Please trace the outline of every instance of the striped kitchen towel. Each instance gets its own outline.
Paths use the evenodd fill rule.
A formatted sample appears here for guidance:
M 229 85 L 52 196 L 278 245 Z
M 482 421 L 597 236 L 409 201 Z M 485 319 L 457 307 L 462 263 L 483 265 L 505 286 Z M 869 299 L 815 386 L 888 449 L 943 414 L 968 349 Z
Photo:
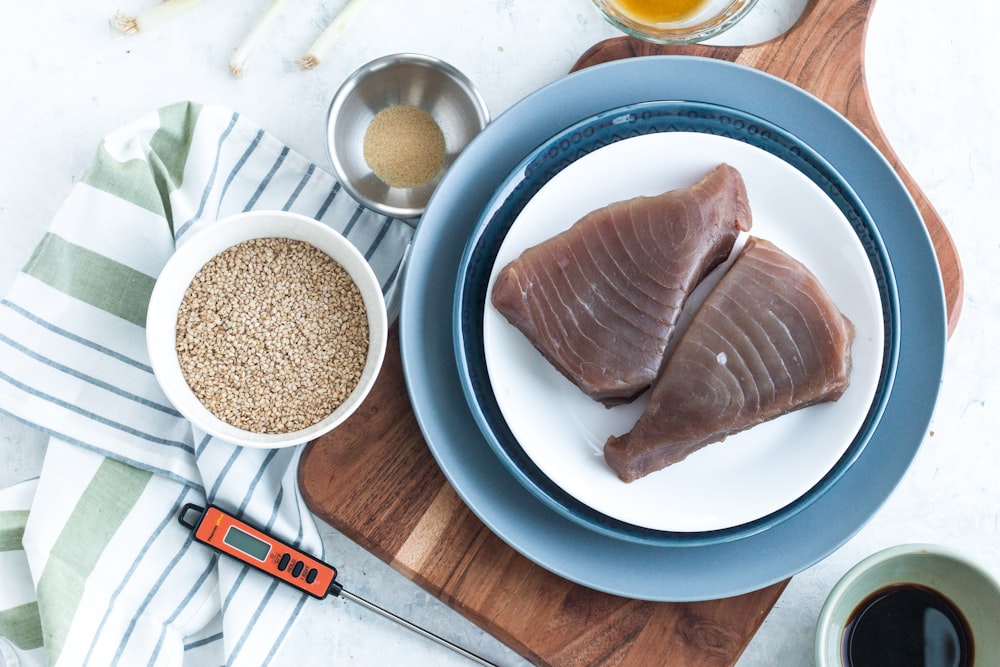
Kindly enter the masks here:
M 90 170 L 74 188 L 0 306 L 0 412 L 44 431 L 50 438 L 40 476 L 0 495 L 0 656 L 17 654 L 25 664 L 125 666 L 198 664 L 263 665 L 274 655 L 295 619 L 313 600 L 232 560 L 217 557 L 176 520 L 184 503 L 215 503 L 234 512 L 319 556 L 323 547 L 313 520 L 297 489 L 296 470 L 301 447 L 267 450 L 240 448 L 197 431 L 165 399 L 152 373 L 145 346 L 144 314 L 157 274 L 177 246 L 217 219 L 251 209 L 289 210 L 307 215 L 338 229 L 362 251 L 380 278 L 391 310 L 395 311 L 402 264 L 413 228 L 359 206 L 333 177 L 234 111 L 186 102 L 163 108 L 103 138 Z

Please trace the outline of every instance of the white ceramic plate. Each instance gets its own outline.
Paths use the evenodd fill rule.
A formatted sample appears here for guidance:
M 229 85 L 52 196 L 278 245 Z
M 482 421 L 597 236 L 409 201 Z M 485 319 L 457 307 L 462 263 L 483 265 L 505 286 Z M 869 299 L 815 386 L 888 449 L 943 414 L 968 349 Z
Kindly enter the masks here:
M 646 404 L 645 395 L 629 405 L 609 409 L 588 398 L 546 362 L 522 335 L 487 303 L 483 323 L 485 352 L 490 381 L 504 419 L 526 454 L 559 487 L 592 509 L 629 524 L 655 530 L 682 532 L 712 531 L 733 527 L 764 517 L 796 500 L 823 478 L 846 451 L 865 419 L 876 393 L 883 361 L 884 336 L 882 303 L 869 260 L 853 228 L 835 204 L 808 178 L 779 158 L 753 146 L 725 137 L 702 133 L 666 132 L 633 137 L 605 146 L 573 162 L 538 191 L 519 214 L 502 243 L 491 274 L 490 287 L 498 271 L 521 252 L 563 230 L 587 212 L 611 202 L 688 186 L 722 161 L 740 169 L 746 183 L 753 216 L 752 234 L 768 239 L 805 264 L 815 274 L 856 328 L 851 385 L 839 401 L 799 410 L 699 450 L 681 462 L 629 484 L 622 483 L 602 458 L 605 439 L 629 430 Z M 708 290 L 703 284 L 688 306 L 693 306 Z

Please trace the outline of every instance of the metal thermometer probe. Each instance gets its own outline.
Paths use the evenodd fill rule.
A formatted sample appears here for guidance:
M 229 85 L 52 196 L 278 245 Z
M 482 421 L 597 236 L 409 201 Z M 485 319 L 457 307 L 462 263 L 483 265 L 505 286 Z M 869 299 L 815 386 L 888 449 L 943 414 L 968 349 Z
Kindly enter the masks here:
M 450 649 L 476 663 L 489 667 L 496 666 L 471 652 L 372 603 L 347 591 L 336 579 L 338 573 L 336 568 L 313 557 L 213 505 L 204 508 L 188 502 L 181 510 L 178 517 L 179 523 L 192 530 L 196 540 L 286 583 L 318 599 L 324 599 L 329 593 L 350 600 L 401 625 L 418 634 Z M 189 513 L 200 515 L 193 523 L 188 520 Z

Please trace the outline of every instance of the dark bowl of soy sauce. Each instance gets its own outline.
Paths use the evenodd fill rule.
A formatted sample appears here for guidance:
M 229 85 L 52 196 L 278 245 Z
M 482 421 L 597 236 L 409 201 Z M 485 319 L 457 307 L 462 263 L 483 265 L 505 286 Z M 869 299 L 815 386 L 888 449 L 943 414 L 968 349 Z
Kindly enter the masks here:
M 845 574 L 831 592 L 820 614 L 816 632 L 816 663 L 818 667 L 976 667 L 1000 665 L 1000 586 L 991 574 L 967 556 L 948 548 L 926 544 L 910 544 L 890 548 L 868 557 Z

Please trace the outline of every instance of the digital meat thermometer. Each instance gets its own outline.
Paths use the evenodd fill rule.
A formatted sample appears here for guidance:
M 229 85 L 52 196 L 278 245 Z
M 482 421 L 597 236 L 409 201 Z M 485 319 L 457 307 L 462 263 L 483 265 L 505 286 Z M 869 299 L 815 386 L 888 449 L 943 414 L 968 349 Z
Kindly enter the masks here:
M 179 523 L 192 530 L 196 540 L 286 583 L 318 599 L 323 599 L 329 594 L 346 598 L 460 654 L 476 663 L 490 667 L 496 666 L 459 646 L 347 591 L 336 579 L 338 573 L 336 568 L 313 557 L 213 505 L 204 508 L 188 502 L 181 510 L 178 517 Z M 194 522 L 189 521 L 189 514 L 199 515 Z

